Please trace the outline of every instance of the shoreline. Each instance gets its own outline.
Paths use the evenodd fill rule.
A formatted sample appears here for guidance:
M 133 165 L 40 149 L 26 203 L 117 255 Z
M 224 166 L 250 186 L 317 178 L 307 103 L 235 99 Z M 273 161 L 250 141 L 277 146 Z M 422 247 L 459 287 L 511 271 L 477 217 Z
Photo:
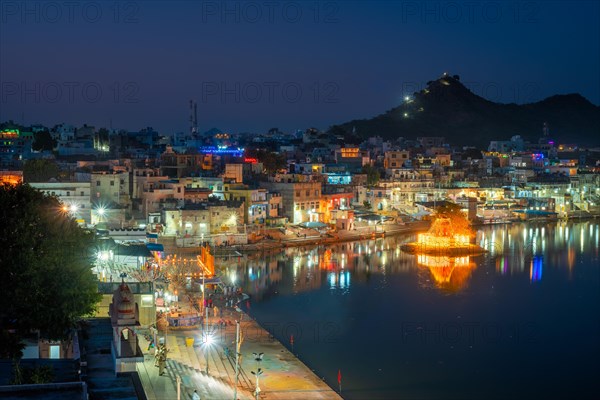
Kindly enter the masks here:
M 273 370 L 265 369 L 265 377 L 261 379 L 261 393 L 272 399 L 282 400 L 287 399 L 303 399 L 308 397 L 316 399 L 330 399 L 340 400 L 344 398 L 323 379 L 318 376 L 299 356 L 293 353 L 278 339 L 273 335 L 256 320 L 240 307 L 240 303 L 252 299 L 248 294 L 242 293 L 242 299 L 235 304 L 235 311 L 244 316 L 241 320 L 240 325 L 245 324 L 244 330 L 246 336 L 249 331 L 254 331 L 256 335 L 255 339 L 258 339 L 256 343 L 260 348 L 267 347 L 274 347 L 273 351 L 268 354 L 265 350 L 266 355 L 276 355 L 281 358 L 286 358 L 287 370 L 278 372 Z M 249 339 L 249 343 L 244 342 L 247 348 L 252 343 Z M 287 373 L 286 377 L 273 376 Z M 302 375 L 302 379 L 298 382 L 298 374 Z
M 391 236 L 395 236 L 406 233 L 412 233 L 416 231 L 428 229 L 430 224 L 427 220 L 404 225 L 390 226 L 393 229 L 386 229 L 376 232 L 354 232 L 354 231 L 333 237 L 314 236 L 300 239 L 289 239 L 277 241 L 265 241 L 244 245 L 236 245 L 230 247 L 240 252 L 246 253 L 269 250 L 282 249 L 294 247 L 329 245 L 340 243 L 369 240 Z

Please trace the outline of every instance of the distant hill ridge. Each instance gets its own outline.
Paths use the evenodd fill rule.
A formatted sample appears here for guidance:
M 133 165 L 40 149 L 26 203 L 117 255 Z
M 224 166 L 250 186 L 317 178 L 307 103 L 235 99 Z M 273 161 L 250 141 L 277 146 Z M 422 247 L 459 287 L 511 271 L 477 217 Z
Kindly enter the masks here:
M 507 104 L 493 102 L 475 94 L 461 83 L 458 76 L 445 75 L 429 83 L 426 88 L 413 94 L 408 101 L 382 114 L 370 119 L 355 120 L 330 127 L 330 132 L 348 137 L 358 136 L 362 138 L 378 135 L 391 140 L 401 137 L 412 139 L 422 136 L 443 136 L 451 144 L 487 147 L 490 140 L 507 140 L 514 135 L 521 135 L 525 140 L 535 141 L 542 136 L 543 123 L 548 123 L 550 136 L 561 143 L 576 143 L 589 146 L 600 145 L 600 107 L 593 104 L 579 94 L 554 95 L 538 102 L 519 105 L 513 103 Z

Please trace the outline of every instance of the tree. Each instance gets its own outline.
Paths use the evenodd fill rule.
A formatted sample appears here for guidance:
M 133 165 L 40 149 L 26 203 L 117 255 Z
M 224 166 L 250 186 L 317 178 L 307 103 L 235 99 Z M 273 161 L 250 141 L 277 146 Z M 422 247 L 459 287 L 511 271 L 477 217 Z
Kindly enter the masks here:
M 46 195 L 25 184 L 0 186 L 0 216 L 2 223 L 0 230 L 0 242 L 4 244 L 0 257 L 0 290 L 5 300 L 0 308 L 0 338 L 11 340 L 0 340 L 0 357 L 20 358 L 20 349 L 15 350 L 14 343 L 20 343 L 23 336 L 37 330 L 46 338 L 52 340 L 64 340 L 81 317 L 91 314 L 100 300 L 96 280 L 91 270 L 93 235 L 81 229 L 71 217 L 61 211 L 61 204 L 55 197 Z
M 442 217 L 449 218 L 451 224 L 454 231 L 457 233 L 468 235 L 472 237 L 474 234 L 473 230 L 471 227 L 470 223 L 462 211 L 460 206 L 456 204 L 448 202 L 445 202 L 440 205 L 436 207 L 435 211 L 436 217 Z
M 275 153 L 271 151 L 259 149 L 247 149 L 247 156 L 249 157 L 256 158 L 259 162 L 263 163 L 265 170 L 269 173 L 273 173 L 277 171 L 286 167 L 287 163 L 284 155 Z
M 370 165 L 364 165 L 362 169 L 362 173 L 367 175 L 367 185 L 371 186 L 375 186 L 379 181 L 381 176 L 380 171 L 376 168 Z
M 23 178 L 25 182 L 44 182 L 49 180 L 52 178 L 57 178 L 59 175 L 59 170 L 57 165 L 53 161 L 45 159 L 32 159 L 34 160 L 29 160 L 24 164 L 23 173 Z
M 34 140 L 32 144 L 32 149 L 36 151 L 52 151 L 56 145 L 56 141 L 53 139 L 48 131 L 39 131 L 34 134 Z

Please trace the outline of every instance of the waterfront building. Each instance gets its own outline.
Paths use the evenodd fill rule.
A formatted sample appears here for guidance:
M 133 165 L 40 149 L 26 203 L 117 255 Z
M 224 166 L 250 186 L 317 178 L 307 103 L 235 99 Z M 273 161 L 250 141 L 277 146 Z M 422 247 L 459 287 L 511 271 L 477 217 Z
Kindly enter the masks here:
M 287 174 L 278 174 L 270 182 L 261 182 L 260 185 L 268 190 L 280 193 L 282 198 L 282 216 L 287 217 L 290 222 L 296 224 L 303 222 L 316 221 L 320 222 L 321 208 L 321 182 L 315 180 L 312 175 Z
M 225 200 L 232 200 L 244 202 L 244 214 L 243 222 L 246 224 L 264 224 L 266 223 L 268 203 L 267 200 L 267 190 L 263 188 L 252 189 L 248 185 L 238 184 L 224 184 L 224 189 L 223 196 Z
M 162 210 L 162 218 L 164 225 L 164 235 L 182 237 L 198 237 L 226 233 L 239 233 L 240 227 L 243 228 L 243 223 L 244 203 L 239 201 L 209 201 L 209 202 L 194 204 L 185 204 L 180 207 L 174 208 L 166 208 Z

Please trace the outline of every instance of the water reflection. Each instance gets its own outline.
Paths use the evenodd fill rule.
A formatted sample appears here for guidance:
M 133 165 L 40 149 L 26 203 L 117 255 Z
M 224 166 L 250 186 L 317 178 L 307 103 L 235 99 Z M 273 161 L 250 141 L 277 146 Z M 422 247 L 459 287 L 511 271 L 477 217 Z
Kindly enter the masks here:
M 508 398 L 516 392 L 522 397 L 568 398 L 573 387 L 589 389 L 593 385 L 598 357 L 599 221 L 577 223 L 530 224 L 522 223 L 478 228 L 476 241 L 488 251 L 484 255 L 452 258 L 438 255 L 413 255 L 402 252 L 399 246 L 416 239 L 416 234 L 328 246 L 287 249 L 271 253 L 261 253 L 221 260 L 235 274 L 225 273 L 224 277 L 234 276 L 257 304 L 252 309 L 253 317 L 262 322 L 299 322 L 304 330 L 304 342 L 297 339 L 296 350 L 304 361 L 334 386 L 339 365 L 346 367 L 348 398 L 418 398 L 439 398 L 442 391 L 449 398 L 486 398 L 492 389 L 498 398 Z M 323 323 L 334 324 L 337 331 L 334 341 L 314 340 L 314 327 Z M 275 336 L 284 343 L 289 337 L 289 333 L 280 330 Z M 366 337 L 374 347 L 369 351 L 347 351 L 364 348 Z M 498 386 L 498 376 L 503 376 L 502 385 Z
M 543 262 L 543 257 L 538 255 L 535 255 L 531 261 L 530 270 L 530 278 L 531 282 L 536 282 L 541 280 L 542 278 Z
M 540 282 L 547 273 L 545 267 L 566 269 L 568 279 L 572 279 L 577 260 L 583 252 L 598 255 L 599 243 L 599 225 L 595 222 L 580 223 L 522 224 L 501 225 L 480 228 L 477 232 L 476 243 L 488 251 L 485 255 L 474 257 L 454 257 L 407 254 L 400 250 L 401 244 L 416 240 L 416 234 L 335 245 L 285 249 L 275 252 L 232 257 L 227 260 L 220 259 L 223 279 L 239 285 L 256 299 L 277 295 L 294 294 L 314 290 L 324 286 L 347 294 L 356 284 L 369 282 L 373 276 L 378 276 L 378 285 L 388 285 L 387 276 L 401 274 L 417 276 L 418 285 L 424 290 L 440 290 L 457 292 L 465 289 L 479 265 L 491 265 L 497 275 L 508 278 L 527 279 L 533 283 Z
M 472 271 L 476 266 L 469 256 L 457 257 L 425 255 L 421 254 L 417 256 L 417 262 L 418 266 L 428 268 L 438 288 L 454 292 L 464 289 L 466 287 Z

